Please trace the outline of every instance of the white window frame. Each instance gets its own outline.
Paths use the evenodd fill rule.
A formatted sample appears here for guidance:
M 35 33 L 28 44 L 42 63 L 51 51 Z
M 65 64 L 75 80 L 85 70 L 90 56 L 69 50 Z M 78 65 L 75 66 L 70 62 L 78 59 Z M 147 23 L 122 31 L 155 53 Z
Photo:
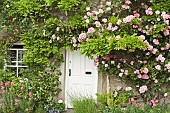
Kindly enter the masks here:
M 10 67 L 8 68 L 12 67 L 16 68 L 16 77 L 19 77 L 18 73 L 19 75 L 19 68 L 27 68 L 28 66 L 19 65 L 19 63 L 23 63 L 22 59 L 20 62 L 19 59 L 20 61 L 19 56 L 19 51 L 27 51 L 27 49 L 15 48 L 11 48 L 7 50 L 10 51 L 16 51 L 16 61 L 11 61 L 11 63 L 17 63 L 14 65 L 10 65 L 6 64 L 5 68 L 6 68 Z

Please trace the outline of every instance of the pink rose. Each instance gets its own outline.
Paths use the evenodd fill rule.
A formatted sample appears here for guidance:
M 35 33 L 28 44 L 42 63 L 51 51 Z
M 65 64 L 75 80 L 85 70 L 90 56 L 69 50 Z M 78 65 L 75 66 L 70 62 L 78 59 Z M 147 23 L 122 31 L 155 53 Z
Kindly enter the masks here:
M 115 23 L 118 25 L 120 25 L 122 21 L 120 19 Z
M 56 38 L 55 34 L 53 34 L 52 37 L 53 40 L 57 39 Z
M 86 32 L 91 34 L 95 32 L 95 29 L 93 27 L 89 27 L 91 28 L 88 28 L 88 32 Z
M 86 38 L 86 34 L 85 33 L 81 33 L 79 36 L 80 39 L 85 39 Z
M 128 91 L 132 90 L 132 88 L 130 87 L 126 87 L 125 90 Z
M 95 22 L 96 26 L 96 27 L 100 27 L 101 25 L 102 24 L 98 21 Z
M 103 21 L 102 22 L 106 23 L 107 21 L 107 19 L 105 18 L 101 20 Z
M 141 40 L 145 40 L 145 36 L 144 35 L 140 35 L 139 37 Z
M 149 79 L 149 76 L 145 74 L 146 75 L 142 75 L 142 79 Z
M 157 65 L 156 64 L 155 69 L 160 70 L 161 70 L 161 66 L 159 65 Z
M 32 92 L 29 92 L 29 97 L 32 97 L 33 93 L 32 95 Z
M 148 45 L 147 49 L 148 47 L 148 50 L 153 50 L 153 46 L 152 45 Z
M 139 92 L 142 93 L 146 92 L 148 89 L 146 85 L 143 86 L 142 85 L 139 89 Z
M 146 74 L 149 72 L 148 68 L 145 68 L 141 71 Z
M 168 28 L 165 28 L 163 33 L 164 33 L 165 36 L 169 35 L 169 31 Z
M 160 44 L 159 43 L 159 40 L 157 39 L 153 39 L 153 43 L 156 45 Z

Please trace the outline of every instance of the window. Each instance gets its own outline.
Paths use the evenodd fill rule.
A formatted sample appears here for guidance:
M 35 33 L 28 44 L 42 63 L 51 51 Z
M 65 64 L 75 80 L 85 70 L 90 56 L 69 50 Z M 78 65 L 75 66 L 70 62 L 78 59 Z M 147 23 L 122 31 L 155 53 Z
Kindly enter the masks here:
M 10 69 L 10 70 L 15 72 L 17 77 L 21 75 L 20 74 L 21 69 L 29 67 L 25 65 L 23 61 L 23 56 L 27 49 L 23 49 L 23 46 L 25 45 L 19 44 L 14 44 L 12 48 L 8 49 L 8 54 L 10 59 L 9 63 L 8 61 L 5 67 L 9 69 Z

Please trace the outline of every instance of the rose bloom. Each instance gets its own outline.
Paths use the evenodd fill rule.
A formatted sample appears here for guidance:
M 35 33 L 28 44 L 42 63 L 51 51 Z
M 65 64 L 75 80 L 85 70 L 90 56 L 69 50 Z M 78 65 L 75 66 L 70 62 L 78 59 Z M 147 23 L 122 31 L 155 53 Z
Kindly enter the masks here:
M 86 38 L 86 34 L 85 33 L 81 33 L 79 36 L 80 39 L 85 39 Z
M 157 39 L 153 39 L 153 43 L 156 45 L 160 44 L 159 43 L 159 40 Z
M 139 89 L 139 92 L 142 93 L 146 92 L 148 89 L 146 85 L 143 86 L 142 85 Z
M 95 29 L 93 27 L 89 27 L 91 28 L 88 28 L 88 32 L 86 33 L 91 33 L 91 34 L 95 32 Z
M 144 35 L 140 35 L 139 37 L 141 40 L 145 40 L 145 36 Z
M 122 21 L 120 19 L 115 23 L 118 25 L 120 25 Z
M 142 79 L 149 79 L 149 76 L 145 74 L 146 75 L 142 75 Z
M 53 40 L 57 39 L 56 38 L 55 34 L 53 34 L 52 37 Z
M 111 4 L 112 3 L 107 1 L 106 4 L 106 5 L 110 6 Z
M 145 68 L 141 71 L 143 71 L 143 73 L 147 74 L 149 72 L 148 68 Z
M 107 19 L 105 18 L 101 20 L 103 21 L 102 22 L 106 23 L 107 21 Z
M 98 21 L 95 22 L 96 27 L 100 27 L 101 25 L 102 24 Z
M 157 65 L 156 64 L 155 69 L 160 70 L 161 70 L 161 66 L 159 65 Z
M 125 90 L 128 91 L 132 90 L 132 88 L 130 87 L 126 87 Z
M 148 45 L 147 49 L 148 47 L 148 50 L 153 50 L 153 46 L 152 45 Z

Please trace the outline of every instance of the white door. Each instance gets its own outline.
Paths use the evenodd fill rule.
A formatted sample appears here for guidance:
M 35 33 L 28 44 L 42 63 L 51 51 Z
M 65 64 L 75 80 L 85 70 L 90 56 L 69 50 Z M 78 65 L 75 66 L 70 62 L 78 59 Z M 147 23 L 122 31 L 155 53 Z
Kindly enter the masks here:
M 94 65 L 94 61 L 89 59 L 83 55 L 81 55 L 79 51 L 73 51 L 75 52 L 67 51 L 67 55 L 66 64 L 67 68 L 66 69 L 66 98 L 67 106 L 68 108 L 72 108 L 71 102 L 69 97 L 72 96 L 91 96 L 95 98 L 96 98 L 97 89 L 98 75 L 97 71 Z

